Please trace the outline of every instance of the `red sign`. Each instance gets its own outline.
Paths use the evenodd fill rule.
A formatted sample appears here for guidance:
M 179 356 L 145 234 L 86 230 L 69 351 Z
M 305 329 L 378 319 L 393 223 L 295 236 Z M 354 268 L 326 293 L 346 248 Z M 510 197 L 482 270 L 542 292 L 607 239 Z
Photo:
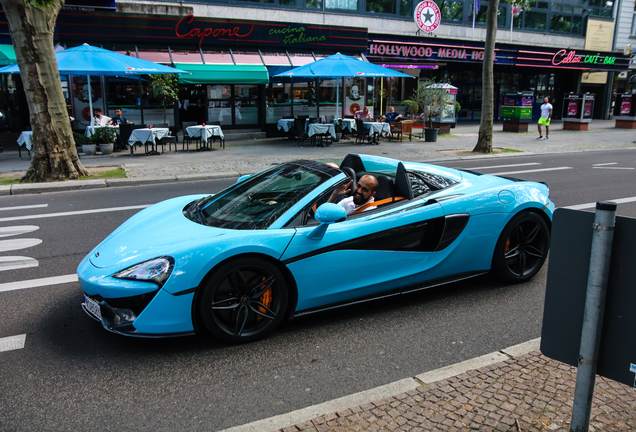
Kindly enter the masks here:
M 435 2 L 431 1 L 422 1 L 417 6 L 415 10 L 414 17 L 416 23 L 420 29 L 426 32 L 433 32 L 439 27 L 441 20 L 441 13 L 439 8 Z

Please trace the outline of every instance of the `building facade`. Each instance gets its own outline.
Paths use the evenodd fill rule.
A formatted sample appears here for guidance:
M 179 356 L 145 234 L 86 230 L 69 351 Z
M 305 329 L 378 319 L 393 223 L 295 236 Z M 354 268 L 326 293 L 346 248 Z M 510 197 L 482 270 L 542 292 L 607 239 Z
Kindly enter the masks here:
M 458 88 L 459 121 L 478 121 L 481 117 L 481 82 L 487 1 L 482 1 L 478 12 L 473 1 L 438 1 L 441 23 L 433 33 L 422 33 L 412 19 L 417 0 L 212 0 L 159 2 L 119 1 L 90 2 L 78 0 L 68 1 L 58 17 L 55 40 L 62 48 L 87 43 L 145 59 L 170 65 L 192 72 L 180 77 L 179 102 L 162 108 L 153 99 L 147 81 L 96 77 L 90 80 L 97 96 L 93 103 L 109 113 L 119 106 L 133 122 L 146 124 L 167 122 L 177 127 L 184 121 L 206 122 L 223 125 L 224 129 L 254 129 L 277 135 L 276 123 L 279 118 L 300 115 L 323 117 L 340 114 L 335 101 L 343 101 L 345 115 L 368 105 L 377 116 L 411 98 L 417 79 L 323 79 L 310 82 L 285 82 L 274 75 L 337 52 L 347 54 L 421 78 L 429 77 L 449 82 Z M 628 2 L 564 0 L 559 2 L 529 1 L 524 11 L 513 10 L 510 3 L 500 3 L 495 62 L 495 117 L 500 120 L 502 100 L 507 92 L 532 91 L 537 107 L 545 96 L 551 96 L 556 119 L 562 116 L 569 93 L 595 93 L 594 118 L 606 118 L 612 106 L 615 77 L 629 69 L 630 57 L 613 46 L 615 16 Z M 89 118 L 85 93 L 86 77 L 62 77 L 72 115 L 77 119 L 74 127 L 80 131 Z M 19 99 L 20 83 L 13 77 L 3 77 L 4 97 L 0 109 L 26 109 L 10 100 Z M 0 43 L 9 43 L 7 26 L 0 19 Z

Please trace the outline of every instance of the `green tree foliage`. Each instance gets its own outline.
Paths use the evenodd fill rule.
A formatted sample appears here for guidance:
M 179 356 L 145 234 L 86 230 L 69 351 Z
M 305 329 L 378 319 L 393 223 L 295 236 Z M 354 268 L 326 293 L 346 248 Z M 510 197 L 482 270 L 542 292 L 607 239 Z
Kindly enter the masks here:
M 160 102 L 164 110 L 164 124 L 166 121 L 166 106 L 178 100 L 178 82 L 177 75 L 173 74 L 158 74 L 149 76 L 150 90 L 151 95 Z

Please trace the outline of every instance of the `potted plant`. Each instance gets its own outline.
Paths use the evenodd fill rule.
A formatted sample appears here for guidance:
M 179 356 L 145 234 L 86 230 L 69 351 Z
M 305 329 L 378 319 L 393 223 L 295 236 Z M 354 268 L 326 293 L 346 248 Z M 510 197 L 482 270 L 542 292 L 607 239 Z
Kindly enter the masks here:
M 336 137 L 335 142 L 339 141 L 342 137 L 342 132 L 344 127 L 344 123 L 342 119 L 337 119 L 333 121 Z
M 117 140 L 116 133 L 114 128 L 104 127 L 99 127 L 94 130 L 92 137 L 94 144 L 98 144 L 100 149 L 101 153 L 105 155 L 113 153 L 114 144 Z
M 422 108 L 424 121 L 427 117 L 429 121 L 429 127 L 424 129 L 425 141 L 429 142 L 433 142 L 437 141 L 437 137 L 439 130 L 438 128 L 433 128 L 433 117 L 438 114 L 441 108 L 441 101 L 442 93 L 439 88 L 431 87 L 436 83 L 434 79 L 427 78 L 419 82 L 411 100 Z
M 96 154 L 96 145 L 93 141 L 91 137 L 75 132 L 73 135 L 76 146 L 82 146 L 82 150 L 84 154 L 88 156 Z

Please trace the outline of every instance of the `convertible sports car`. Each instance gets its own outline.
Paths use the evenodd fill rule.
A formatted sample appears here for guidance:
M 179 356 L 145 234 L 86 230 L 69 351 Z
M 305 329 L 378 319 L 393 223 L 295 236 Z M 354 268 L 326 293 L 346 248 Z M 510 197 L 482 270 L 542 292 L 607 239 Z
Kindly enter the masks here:
M 534 276 L 541 268 L 549 250 L 551 219 L 555 208 L 545 184 L 373 156 L 349 154 L 338 169 L 316 161 L 301 160 L 284 163 L 251 176 L 245 176 L 234 185 L 214 195 L 185 196 L 164 201 L 137 213 L 111 234 L 82 260 L 78 268 L 84 310 L 110 331 L 131 336 L 153 337 L 208 332 L 228 342 L 248 342 L 267 335 L 285 318 L 304 315 L 339 306 L 408 292 L 491 272 L 511 282 L 523 282 Z M 336 187 L 370 173 L 378 179 L 375 208 L 348 215 L 341 205 L 326 202 Z

